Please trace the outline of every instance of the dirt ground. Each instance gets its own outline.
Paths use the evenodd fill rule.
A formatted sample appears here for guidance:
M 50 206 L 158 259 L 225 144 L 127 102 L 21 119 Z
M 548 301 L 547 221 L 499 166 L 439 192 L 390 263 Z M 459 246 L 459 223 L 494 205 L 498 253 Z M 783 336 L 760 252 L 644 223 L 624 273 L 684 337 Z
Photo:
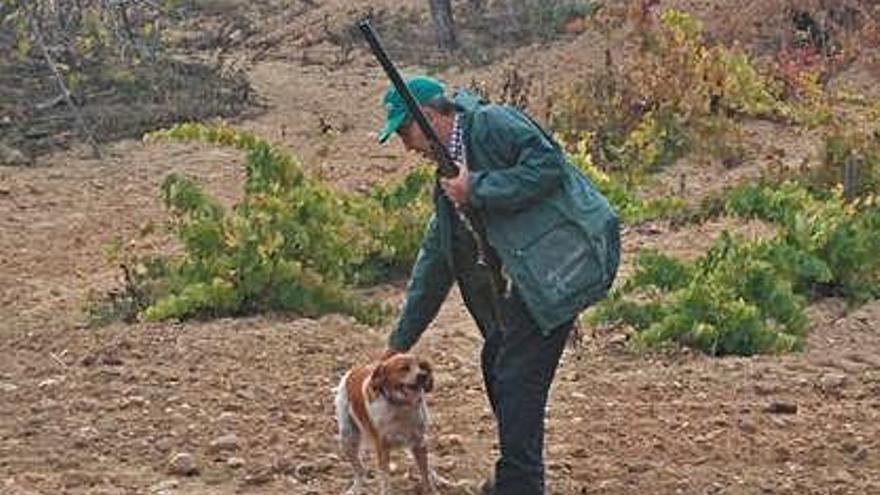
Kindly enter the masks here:
M 157 189 L 168 172 L 181 172 L 198 178 L 230 204 L 240 195 L 242 157 L 236 152 L 204 146 L 122 140 L 106 145 L 106 160 L 93 160 L 84 146 L 39 157 L 33 167 L 0 167 L 0 495 L 52 495 L 337 494 L 346 490 L 352 474 L 337 454 L 331 390 L 347 367 L 372 359 L 381 351 L 388 328 L 370 328 L 338 315 L 314 320 L 283 314 L 180 323 L 86 326 L 83 308 L 88 296 L 118 286 L 119 270 L 106 262 L 102 250 L 116 235 L 131 236 L 164 216 Z M 625 335 L 616 329 L 585 329 L 581 347 L 567 349 L 554 386 L 547 421 L 548 494 L 880 494 L 880 301 L 849 312 L 842 301 L 826 300 L 810 307 L 811 326 L 805 352 L 781 357 L 710 358 L 683 350 L 637 355 L 625 348 Z M 260 31 L 288 41 L 289 57 L 282 50 L 253 56 L 254 44 L 235 47 L 248 61 L 247 74 L 266 110 L 232 123 L 258 133 L 297 153 L 309 170 L 350 189 L 362 189 L 403 171 L 414 161 L 395 144 L 379 148 L 373 140 L 382 115 L 377 101 L 385 87 L 384 77 L 366 53 L 355 53 L 350 63 L 334 65 L 335 52 L 305 42 L 281 21 Z M 428 397 L 432 415 L 431 458 L 439 473 L 456 484 L 441 491 L 447 495 L 468 494 L 491 471 L 497 448 L 493 423 L 479 375 L 480 336 L 455 293 L 414 350 L 434 362 L 437 389 Z M 586 33 L 544 45 L 518 48 L 497 64 L 471 69 L 450 69 L 439 75 L 457 85 L 480 79 L 495 85 L 508 66 L 544 68 L 576 64 L 573 74 L 602 60 L 596 36 Z M 685 257 L 698 255 L 726 227 L 747 235 L 761 235 L 761 225 L 735 225 L 724 219 L 677 230 L 654 224 L 624 231 L 625 266 L 637 248 L 651 246 Z M 815 149 L 815 135 L 758 122 L 747 129 L 758 150 L 785 148 L 782 160 L 797 165 Z M 767 155 L 757 151 L 737 170 L 694 168 L 687 187 L 696 194 L 752 175 Z M 360 11 L 347 2 L 327 2 L 303 15 L 308 26 L 328 17 L 342 23 Z M 415 482 L 407 474 L 411 461 L 401 452 L 394 457 L 394 487 L 401 493 L 415 493 Z M 169 251 L 176 245 L 156 233 L 140 241 L 139 249 Z M 380 290 L 390 301 L 401 302 L 403 288 L 394 284 Z M 862 83 L 875 73 L 857 66 L 849 71 Z M 538 85 L 553 85 L 552 71 L 546 70 Z M 678 175 L 671 171 L 665 181 L 674 189 Z M 378 494 L 375 478 L 367 486 Z

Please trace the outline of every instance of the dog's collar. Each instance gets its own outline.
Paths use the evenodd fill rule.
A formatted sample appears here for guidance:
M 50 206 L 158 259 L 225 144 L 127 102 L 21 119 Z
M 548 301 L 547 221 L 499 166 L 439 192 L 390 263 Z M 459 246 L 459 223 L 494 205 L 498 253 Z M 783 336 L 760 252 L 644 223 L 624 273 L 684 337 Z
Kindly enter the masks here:
M 388 388 L 388 387 L 383 385 L 380 389 L 379 394 L 388 402 L 393 405 L 405 405 L 405 401 L 397 400 Z
M 405 400 L 396 399 L 393 394 L 388 388 L 387 386 L 382 386 L 379 392 L 380 396 L 384 397 L 386 401 L 393 405 L 398 406 L 409 406 L 413 404 Z

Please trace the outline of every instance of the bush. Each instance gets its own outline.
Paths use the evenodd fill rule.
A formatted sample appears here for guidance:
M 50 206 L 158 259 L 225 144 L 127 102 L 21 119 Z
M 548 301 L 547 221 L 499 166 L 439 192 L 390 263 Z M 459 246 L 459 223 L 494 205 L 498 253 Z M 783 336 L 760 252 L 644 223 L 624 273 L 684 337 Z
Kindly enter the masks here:
M 762 186 L 743 186 L 732 192 L 728 204 L 728 211 L 741 216 L 763 219 L 780 225 L 780 234 L 776 241 L 767 247 L 766 257 L 774 263 L 783 276 L 790 280 L 799 291 L 809 295 L 840 295 L 855 304 L 880 295 L 880 259 L 876 255 L 880 247 L 880 206 L 875 195 L 870 194 L 850 203 L 844 199 L 842 186 L 830 192 L 810 192 L 807 188 L 790 181 L 777 188 Z
M 809 178 L 810 184 L 817 189 L 827 189 L 843 183 L 846 198 L 863 197 L 880 190 L 880 130 L 865 129 L 852 124 L 834 126 L 825 133 L 821 153 L 822 161 L 819 167 L 812 169 Z
M 284 310 L 309 315 L 337 312 L 349 313 L 368 323 L 380 322 L 387 312 L 378 304 L 359 301 L 345 288 L 374 281 L 409 265 L 414 259 L 430 206 L 426 190 L 432 176 L 423 169 L 412 173 L 401 185 L 384 187 L 369 197 L 344 194 L 306 176 L 293 158 L 271 147 L 267 142 L 247 133 L 196 124 L 184 124 L 149 136 L 150 141 L 163 138 L 204 141 L 247 151 L 244 194 L 240 202 L 227 211 L 194 181 L 173 173 L 162 184 L 162 198 L 171 215 L 169 226 L 183 244 L 184 255 L 162 259 L 165 269 L 158 273 L 136 270 L 144 276 L 134 285 L 155 287 L 138 317 L 147 320 L 240 314 L 268 310 Z
M 708 253 L 693 264 L 682 262 L 652 251 L 643 251 L 636 258 L 636 273 L 606 301 L 600 304 L 592 319 L 603 322 L 618 321 L 640 330 L 634 340 L 635 347 L 648 347 L 673 341 L 696 348 L 711 355 L 748 354 L 791 351 L 800 348 L 806 323 L 802 300 L 785 280 L 777 277 L 771 264 L 760 258 L 760 246 L 736 242 L 730 235 L 724 235 Z
M 705 38 L 702 25 L 692 16 L 676 10 L 667 10 L 660 15 L 659 23 L 650 22 L 650 17 L 639 18 L 642 46 L 629 67 L 618 67 L 612 59 L 610 49 L 606 51 L 606 69 L 586 81 L 577 82 L 563 89 L 557 97 L 551 112 L 551 124 L 569 141 L 586 132 L 591 134 L 595 163 L 604 171 L 619 171 L 631 187 L 638 184 L 644 176 L 673 163 L 690 150 L 706 153 L 730 168 L 741 162 L 744 153 L 739 130 L 731 118 L 735 116 L 776 117 L 788 115 L 792 111 L 779 100 L 767 79 L 760 74 L 741 47 L 710 44 Z
M 786 182 L 777 187 L 758 185 L 741 186 L 730 193 L 725 206 L 728 213 L 748 218 L 757 218 L 779 225 L 779 232 L 774 239 L 752 242 L 740 241 L 725 233 L 705 255 L 693 263 L 685 263 L 652 251 L 643 251 L 637 255 L 635 273 L 596 308 L 591 317 L 596 322 L 620 322 L 639 330 L 634 342 L 636 346 L 651 346 L 673 341 L 696 348 L 711 355 L 769 353 L 785 352 L 801 348 L 807 323 L 804 306 L 808 299 L 839 295 L 855 305 L 880 295 L 880 259 L 876 255 L 880 247 L 880 207 L 875 196 L 870 195 L 853 202 L 845 202 L 841 187 L 831 193 L 817 193 L 793 182 Z

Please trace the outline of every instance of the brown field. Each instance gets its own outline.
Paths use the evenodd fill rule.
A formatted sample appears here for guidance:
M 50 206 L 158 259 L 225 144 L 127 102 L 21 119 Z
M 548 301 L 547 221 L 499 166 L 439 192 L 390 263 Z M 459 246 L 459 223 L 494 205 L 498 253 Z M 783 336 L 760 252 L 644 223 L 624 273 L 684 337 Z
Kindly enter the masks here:
M 331 390 L 345 369 L 379 354 L 389 328 L 368 328 L 340 315 L 309 319 L 283 314 L 178 323 L 86 326 L 83 308 L 89 296 L 119 286 L 119 269 L 106 263 L 102 250 L 116 235 L 129 236 L 164 217 L 157 187 L 173 170 L 197 177 L 224 200 L 233 203 L 240 193 L 242 155 L 202 145 L 147 144 L 125 137 L 104 144 L 105 160 L 95 160 L 81 143 L 37 155 L 30 167 L 0 167 L 0 495 L 232 494 L 337 494 L 346 490 L 352 473 L 337 455 Z M 781 357 L 711 358 L 683 350 L 637 355 L 625 349 L 625 335 L 613 329 L 586 329 L 582 346 L 567 349 L 552 393 L 547 432 L 548 494 L 880 494 L 880 303 L 874 302 L 850 312 L 842 301 L 827 299 L 810 307 L 811 327 L 805 352 Z M 349 24 L 370 5 L 377 9 L 402 5 L 413 19 L 424 18 L 427 1 L 286 2 L 307 7 L 296 16 L 235 1 L 217 2 L 218 13 L 193 22 L 192 33 L 212 33 L 224 12 L 241 14 L 253 27 L 241 42 L 229 43 L 224 56 L 238 61 L 260 104 L 227 122 L 255 132 L 300 156 L 307 169 L 349 190 L 362 190 L 403 173 L 415 160 L 396 143 L 380 148 L 373 139 L 382 117 L 378 101 L 386 85 L 382 72 L 362 46 L 348 53 L 322 37 L 324 22 L 334 29 Z M 443 494 L 466 494 L 491 471 L 496 448 L 494 426 L 479 376 L 479 334 L 455 293 L 415 350 L 433 361 L 438 385 L 429 402 L 433 414 L 432 459 L 441 475 L 458 483 Z M 451 66 L 438 74 L 455 86 L 481 80 L 497 92 L 511 66 L 533 77 L 534 112 L 540 117 L 545 95 L 564 81 L 602 65 L 602 38 L 587 31 L 543 44 L 498 45 L 499 57 L 485 65 Z M 688 173 L 688 190 L 695 195 L 756 175 L 771 152 L 793 165 L 816 158 L 817 134 L 763 121 L 745 125 L 750 154 L 735 170 L 683 160 L 658 181 L 654 195 L 677 188 L 679 173 Z M 759 236 L 760 227 L 724 219 L 677 230 L 661 223 L 625 230 L 625 257 L 648 245 L 686 258 L 702 252 L 725 228 Z M 729 36 L 737 2 L 661 2 L 684 7 L 706 18 L 719 37 Z M 874 99 L 880 94 L 875 64 L 858 60 L 830 83 L 858 88 Z M 402 452 L 395 457 L 394 486 L 402 493 L 415 493 L 415 482 L 406 475 L 411 462 Z M 198 472 L 184 477 L 169 471 L 169 458 L 180 453 L 191 454 Z M 138 249 L 171 252 L 177 246 L 158 232 L 144 239 Z M 401 283 L 380 289 L 391 302 L 403 299 Z M 742 32 L 760 41 L 761 29 L 737 17 Z M 430 25 L 405 35 L 430 44 Z M 129 110 L 116 102 L 104 109 L 124 121 Z M 425 70 L 401 52 L 408 73 Z

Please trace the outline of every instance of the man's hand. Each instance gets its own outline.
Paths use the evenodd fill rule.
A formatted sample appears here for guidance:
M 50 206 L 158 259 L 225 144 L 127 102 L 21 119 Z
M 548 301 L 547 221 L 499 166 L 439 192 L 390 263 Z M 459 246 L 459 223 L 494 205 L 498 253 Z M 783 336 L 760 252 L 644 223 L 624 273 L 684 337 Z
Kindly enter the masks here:
M 448 198 L 457 206 L 461 206 L 467 204 L 469 189 L 469 170 L 464 162 L 458 162 L 459 174 L 453 178 L 441 178 L 440 183 L 441 187 Z

